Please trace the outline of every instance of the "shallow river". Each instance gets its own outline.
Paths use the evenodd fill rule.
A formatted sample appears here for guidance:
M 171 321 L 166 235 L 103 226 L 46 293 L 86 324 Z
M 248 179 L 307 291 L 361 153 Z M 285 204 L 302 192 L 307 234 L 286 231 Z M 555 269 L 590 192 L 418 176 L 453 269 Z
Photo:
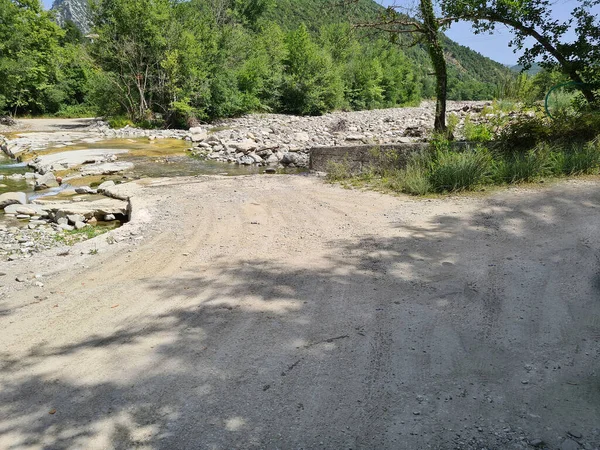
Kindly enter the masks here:
M 15 180 L 8 178 L 12 175 L 31 172 L 26 163 L 18 163 L 4 156 L 0 156 L 0 175 L 4 175 L 4 179 L 0 179 L 0 193 L 15 191 L 26 192 L 31 199 L 41 196 L 53 195 L 64 190 L 68 190 L 74 186 L 91 185 L 96 185 L 103 181 L 110 179 L 120 181 L 149 177 L 162 177 L 189 176 L 206 174 L 237 175 L 253 174 L 262 172 L 265 168 L 254 166 L 242 166 L 199 159 L 191 156 L 186 150 L 190 147 L 190 143 L 182 140 L 174 139 L 164 139 L 149 141 L 146 137 L 137 139 L 121 139 L 105 140 L 93 143 L 83 143 L 65 147 L 51 148 L 37 153 L 44 154 L 87 149 L 112 149 L 127 150 L 128 153 L 120 154 L 118 160 L 131 162 L 135 165 L 133 169 L 115 175 L 91 176 L 81 177 L 77 175 L 79 169 L 73 169 L 57 174 L 63 176 L 66 180 L 60 188 L 37 192 L 33 192 L 33 184 L 28 184 L 25 179 Z
M 32 170 L 24 163 L 19 163 L 0 154 L 0 194 L 7 192 L 26 192 L 29 201 L 42 197 L 47 197 L 59 200 L 69 200 L 75 196 L 74 188 L 80 186 L 94 187 L 107 180 L 113 180 L 118 183 L 143 178 L 147 178 L 204 175 L 246 175 L 264 172 L 265 167 L 247 166 L 203 160 L 192 156 L 186 150 L 190 148 L 190 143 L 180 139 L 158 139 L 150 142 L 148 138 L 122 139 L 103 140 L 91 143 L 78 143 L 68 146 L 58 146 L 36 151 L 38 155 L 67 152 L 76 150 L 95 149 L 127 150 L 127 153 L 119 153 L 117 161 L 132 162 L 134 168 L 112 175 L 98 175 L 82 176 L 79 167 L 55 172 L 55 176 L 61 176 L 64 181 L 60 187 L 35 192 L 32 176 L 10 179 L 12 175 L 19 174 L 24 175 Z M 7 221 L 15 222 L 14 218 L 3 217 L 4 213 L 0 209 L 0 221 L 7 225 Z M 25 155 L 31 159 L 36 155 Z

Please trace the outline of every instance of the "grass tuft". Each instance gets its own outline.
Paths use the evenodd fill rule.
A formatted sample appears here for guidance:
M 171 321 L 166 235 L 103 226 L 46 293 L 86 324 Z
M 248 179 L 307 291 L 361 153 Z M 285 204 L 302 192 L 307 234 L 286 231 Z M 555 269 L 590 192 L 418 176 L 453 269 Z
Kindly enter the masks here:
M 471 150 L 460 152 L 448 150 L 435 152 L 429 175 L 431 185 L 434 191 L 439 192 L 452 192 L 470 189 L 479 184 L 483 183 L 485 179 L 489 174 L 491 167 L 492 159 L 488 150 L 481 147 Z

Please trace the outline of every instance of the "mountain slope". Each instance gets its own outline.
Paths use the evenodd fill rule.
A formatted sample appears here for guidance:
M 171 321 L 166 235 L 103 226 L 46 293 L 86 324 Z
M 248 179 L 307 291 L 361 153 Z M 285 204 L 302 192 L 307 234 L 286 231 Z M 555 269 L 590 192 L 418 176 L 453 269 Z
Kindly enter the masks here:
M 444 44 L 448 63 L 449 81 L 449 98 L 458 100 L 467 99 L 487 99 L 497 81 L 513 75 L 511 70 L 499 63 L 451 40 L 444 36 Z M 372 0 L 360 0 L 343 10 L 339 6 L 339 0 L 277 0 L 276 7 L 269 13 L 267 18 L 277 23 L 285 29 L 295 28 L 301 23 L 305 23 L 310 29 L 316 32 L 321 26 L 338 22 L 347 22 L 358 23 L 376 19 L 384 8 Z M 413 63 L 422 80 L 424 96 L 431 98 L 434 94 L 434 77 L 429 75 L 433 70 L 428 52 L 423 45 L 409 46 L 410 37 L 401 34 L 397 43 L 403 47 L 407 56 Z M 370 37 L 378 36 L 388 40 L 389 34 L 369 32 Z
M 88 0 L 54 0 L 51 9 L 53 12 L 54 10 L 57 23 L 62 26 L 68 21 L 72 21 L 84 35 L 90 33 L 91 23 L 91 17 L 89 4 Z
M 535 75 L 544 69 L 539 65 L 540 64 L 534 63 L 528 70 L 524 71 L 523 69 L 524 69 L 522 65 L 515 65 L 510 67 L 511 70 L 515 72 L 519 73 L 523 72 L 529 75 Z
M 367 22 L 376 18 L 384 8 L 372 0 L 358 0 L 350 6 L 343 9 L 339 7 L 339 0 L 277 0 L 275 7 L 266 15 L 268 20 L 277 23 L 285 30 L 294 29 L 303 22 L 312 32 L 318 32 L 322 26 L 340 22 Z M 454 99 L 482 99 L 489 98 L 492 88 L 498 80 L 511 76 L 511 69 L 445 37 L 444 41 L 449 69 L 449 98 Z M 56 11 L 57 22 L 62 25 L 69 19 L 85 34 L 90 33 L 90 23 L 89 0 L 55 0 L 51 10 Z M 433 97 L 435 80 L 429 75 L 432 71 L 431 62 L 424 46 L 420 45 L 411 47 L 407 45 L 409 38 L 403 35 L 399 39 L 399 45 L 406 45 L 404 52 L 413 63 L 422 83 L 422 90 L 425 97 Z M 380 38 L 389 38 L 384 34 L 380 34 Z

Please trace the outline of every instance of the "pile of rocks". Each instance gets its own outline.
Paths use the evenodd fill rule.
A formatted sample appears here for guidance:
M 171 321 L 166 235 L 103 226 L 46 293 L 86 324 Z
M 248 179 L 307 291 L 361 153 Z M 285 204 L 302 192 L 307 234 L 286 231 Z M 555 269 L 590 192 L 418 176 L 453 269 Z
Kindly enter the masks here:
M 55 234 L 67 231 L 79 230 L 89 226 L 95 225 L 100 221 L 113 221 L 119 219 L 124 220 L 128 215 L 129 204 L 125 201 L 106 197 L 98 200 L 60 203 L 38 199 L 32 203 L 28 203 L 26 194 L 22 192 L 11 192 L 0 195 L 0 209 L 4 209 L 4 218 L 17 220 L 21 226 L 8 226 L 4 224 L 0 226 L 0 255 L 14 257 L 27 257 L 34 253 L 59 244 Z M 102 192 L 107 188 L 115 184 L 111 182 L 107 182 L 95 189 L 88 187 L 77 188 L 82 193 L 91 193 Z M 24 228 L 23 223 L 27 224 Z
M 391 144 L 417 142 L 425 140 L 433 127 L 435 106 L 434 102 L 425 102 L 419 107 L 350 112 L 337 112 L 318 117 L 302 117 L 271 114 L 255 114 L 236 119 L 224 120 L 211 125 L 191 128 L 185 138 L 195 145 L 191 150 L 194 155 L 212 160 L 248 165 L 254 164 L 304 167 L 308 165 L 310 149 L 314 147 L 330 147 L 363 144 Z M 473 113 L 480 113 L 489 102 L 448 102 L 448 112 L 458 115 L 461 120 Z
M 127 126 L 117 130 L 111 129 L 106 122 L 96 121 L 83 131 L 52 133 L 29 133 L 25 136 L 14 139 L 0 138 L 0 146 L 3 152 L 12 158 L 22 158 L 24 153 L 50 147 L 58 148 L 79 143 L 93 143 L 104 139 L 146 137 L 150 140 L 170 138 L 188 140 L 192 145 L 191 151 L 196 156 L 212 160 L 247 165 L 274 165 L 304 167 L 308 165 L 310 148 L 326 146 L 330 147 L 360 144 L 391 144 L 424 141 L 433 128 L 435 106 L 434 102 L 424 102 L 418 107 L 413 107 L 351 112 L 336 112 L 317 117 L 303 117 L 272 114 L 254 114 L 235 119 L 229 119 L 185 130 L 146 130 Z M 448 102 L 447 112 L 459 116 L 459 124 L 469 115 L 481 113 L 490 102 Z M 116 166 L 106 167 L 107 171 L 123 169 Z M 477 120 L 486 120 L 478 116 Z
M 5 224 L 0 224 L 0 258 L 8 260 L 13 260 L 31 257 L 36 253 L 47 250 L 60 244 L 56 237 L 58 232 L 49 225 L 42 225 L 31 228 L 29 227 L 24 228 L 13 226 L 8 226 Z

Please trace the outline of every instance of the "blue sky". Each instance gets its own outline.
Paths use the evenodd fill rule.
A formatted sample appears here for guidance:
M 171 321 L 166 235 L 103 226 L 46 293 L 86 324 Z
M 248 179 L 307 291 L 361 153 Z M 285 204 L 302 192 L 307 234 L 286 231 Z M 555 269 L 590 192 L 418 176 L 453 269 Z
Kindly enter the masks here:
M 451 39 L 503 64 L 512 65 L 516 64 L 519 55 L 513 53 L 512 49 L 507 46 L 511 38 L 511 31 L 503 25 L 499 25 L 493 35 L 486 34 L 478 35 L 474 35 L 469 24 L 465 23 L 456 23 L 446 33 Z M 570 13 L 577 3 L 575 0 L 556 0 L 553 7 L 553 14 L 555 18 L 564 20 L 569 17 Z M 412 7 L 416 4 L 416 0 L 375 0 L 379 3 L 385 6 L 396 4 L 401 6 Z M 48 8 L 52 5 L 52 0 L 43 0 L 45 7 Z M 600 6 L 597 9 L 600 14 Z
M 508 43 L 511 39 L 511 33 L 510 29 L 502 25 L 497 26 L 494 34 L 484 34 L 476 35 L 472 33 L 471 26 L 467 23 L 458 23 L 453 25 L 446 33 L 449 38 L 478 52 L 498 62 L 509 65 L 514 65 L 520 55 L 513 53 L 513 49 L 508 47 Z M 569 17 L 572 10 L 577 6 L 578 2 L 573 0 L 556 0 L 553 6 L 553 15 L 556 19 L 565 20 Z M 400 0 L 375 0 L 379 3 L 385 6 L 394 4 L 403 7 L 407 7 L 416 5 L 416 0 L 412 1 Z M 600 14 L 600 8 L 595 7 L 594 11 Z

